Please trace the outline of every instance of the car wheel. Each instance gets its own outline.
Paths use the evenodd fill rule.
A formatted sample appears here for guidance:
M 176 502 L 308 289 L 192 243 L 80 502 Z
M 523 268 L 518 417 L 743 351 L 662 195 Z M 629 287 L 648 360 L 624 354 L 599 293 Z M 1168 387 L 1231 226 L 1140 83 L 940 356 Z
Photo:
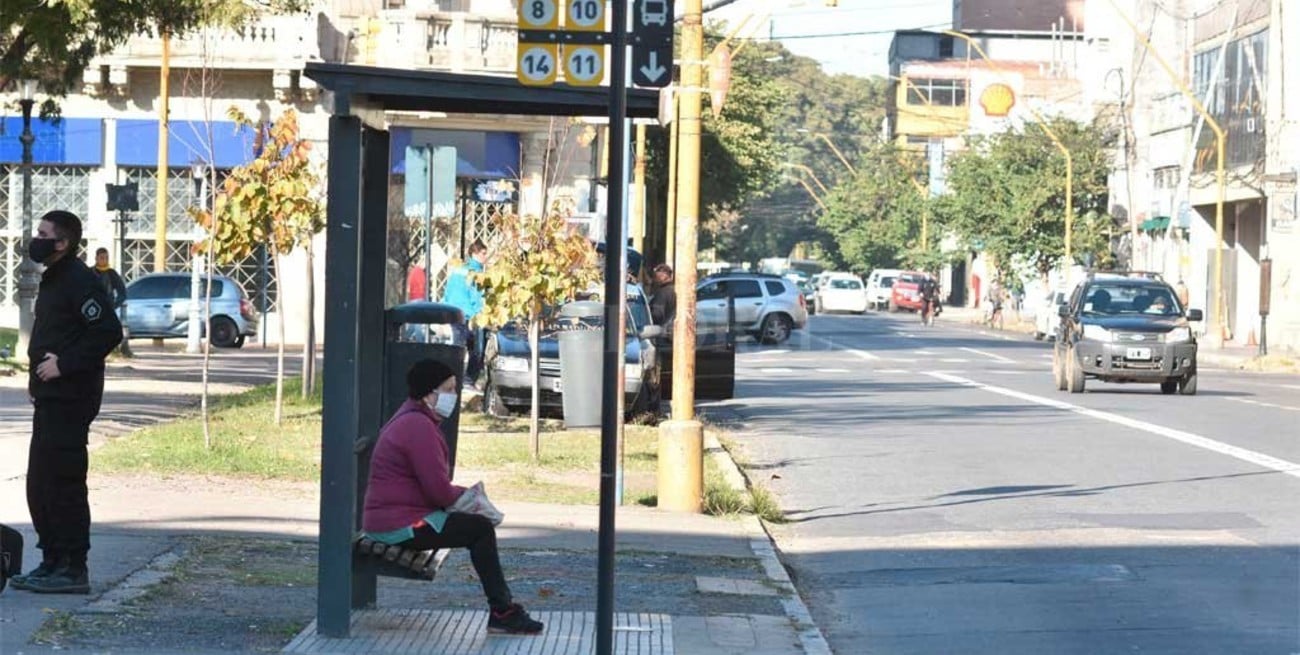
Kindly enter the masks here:
M 215 347 L 228 348 L 237 347 L 237 342 L 239 338 L 238 329 L 234 321 L 227 317 L 223 316 L 213 317 L 211 321 L 209 333 L 211 342 Z
M 784 343 L 790 336 L 793 326 L 791 320 L 787 317 L 781 314 L 770 314 L 763 321 L 760 331 L 760 342 L 765 344 L 774 345 Z
M 1160 382 L 1160 388 L 1163 395 L 1172 395 L 1178 391 L 1179 383 L 1179 379 L 1170 379 Z
M 1084 393 L 1086 383 L 1084 372 L 1081 365 L 1077 360 L 1076 352 L 1072 350 L 1067 353 L 1067 358 L 1065 363 L 1067 383 L 1067 390 L 1071 393 Z
M 490 416 L 497 418 L 508 418 L 511 414 L 509 409 L 502 399 L 499 391 L 489 375 L 485 386 L 483 411 Z
M 1055 385 L 1058 391 L 1065 391 L 1067 388 L 1067 382 L 1064 368 L 1059 349 L 1053 348 L 1053 377 Z
M 233 346 L 235 348 L 241 348 L 245 345 L 246 341 L 246 335 L 240 335 L 236 340 Z
M 1180 379 L 1178 383 L 1178 390 L 1183 395 L 1195 395 L 1197 392 L 1197 374 L 1194 372 Z

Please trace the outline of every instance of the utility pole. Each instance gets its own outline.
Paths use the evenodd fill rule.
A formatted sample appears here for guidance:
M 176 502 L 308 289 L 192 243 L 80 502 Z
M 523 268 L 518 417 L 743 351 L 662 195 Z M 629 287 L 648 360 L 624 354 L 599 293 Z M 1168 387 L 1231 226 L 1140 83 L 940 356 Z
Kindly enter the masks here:
M 170 33 L 164 28 L 161 32 L 160 86 L 160 98 L 158 128 L 158 156 L 156 174 L 155 244 L 154 261 L 154 272 L 164 272 L 167 268 L 168 179 L 169 97 L 170 51 Z
M 694 415 L 696 339 L 696 299 L 698 231 L 700 205 L 701 117 L 703 82 L 703 51 L 702 0 L 686 0 L 682 24 L 682 38 L 679 130 L 675 249 L 675 287 L 677 299 L 677 313 L 673 332 L 672 419 L 662 424 L 659 445 L 658 502 L 661 509 L 698 513 L 702 510 L 703 490 L 703 428 Z
M 679 136 L 679 102 L 680 96 L 677 90 L 670 87 L 669 91 L 672 95 L 671 100 L 671 115 L 672 119 L 670 124 L 668 185 L 666 205 L 666 232 L 664 261 L 672 263 L 675 267 L 676 212 Z
M 641 123 L 636 126 L 636 143 L 633 184 L 636 195 L 632 206 L 630 232 L 634 242 L 633 248 L 644 255 L 644 241 L 646 226 L 646 159 L 647 129 L 645 124 Z

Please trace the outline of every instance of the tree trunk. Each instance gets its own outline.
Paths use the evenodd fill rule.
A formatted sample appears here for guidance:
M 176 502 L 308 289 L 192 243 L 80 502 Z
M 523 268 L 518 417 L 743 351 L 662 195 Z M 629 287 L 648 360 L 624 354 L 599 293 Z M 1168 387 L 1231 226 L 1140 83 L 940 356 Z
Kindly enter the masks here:
M 314 391 L 316 378 L 314 304 L 315 300 L 314 271 L 314 255 L 311 238 L 305 242 L 307 269 L 305 334 L 302 367 L 302 399 L 308 399 Z
M 540 459 L 540 401 L 539 340 L 541 319 L 537 316 L 530 318 L 528 328 L 530 352 L 531 392 L 530 432 L 530 444 L 533 461 L 537 463 Z
M 210 418 L 209 395 L 209 388 L 211 353 L 211 341 L 209 332 L 209 338 L 203 341 L 203 354 L 201 400 L 202 427 L 203 431 L 205 450 L 210 452 L 212 448 Z M 203 325 L 210 326 L 211 316 L 211 293 L 213 270 L 213 258 L 210 247 L 204 256 L 206 285 L 204 296 L 204 308 Z
M 282 424 L 285 351 L 285 342 L 284 299 L 282 294 L 277 304 L 277 308 L 279 333 L 277 359 L 276 392 L 274 414 L 274 421 L 277 426 Z M 281 264 L 281 255 L 277 252 L 272 253 L 275 280 L 277 289 L 282 289 Z

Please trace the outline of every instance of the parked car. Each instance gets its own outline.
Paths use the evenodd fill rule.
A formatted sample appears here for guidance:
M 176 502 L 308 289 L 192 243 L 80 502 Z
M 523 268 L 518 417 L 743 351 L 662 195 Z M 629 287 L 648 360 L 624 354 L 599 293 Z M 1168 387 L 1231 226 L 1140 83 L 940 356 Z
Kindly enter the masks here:
M 888 306 L 891 295 L 892 287 L 897 277 L 902 271 L 898 269 L 875 269 L 869 275 L 866 286 L 869 306 L 874 309 L 882 309 Z
M 1157 276 L 1138 274 L 1090 274 L 1073 292 L 1068 303 L 1060 307 L 1060 325 L 1054 350 L 1053 371 L 1057 389 L 1078 393 L 1083 392 L 1087 378 L 1108 382 L 1131 383 L 1137 382 L 1158 383 L 1163 394 L 1194 395 L 1197 390 L 1197 342 L 1190 323 L 1204 319 L 1201 310 L 1188 310 L 1180 305 L 1175 290 Z
M 865 286 L 861 278 L 855 275 L 841 273 L 829 277 L 818 292 L 816 304 L 817 311 L 826 312 L 841 312 L 864 313 L 868 310 L 868 298 Z
M 751 335 L 763 344 L 778 344 L 787 341 L 794 330 L 804 328 L 809 320 L 804 294 L 792 282 L 776 275 L 748 273 L 732 273 L 704 278 L 697 284 L 697 322 L 715 325 L 725 325 L 728 321 L 728 298 L 734 298 L 736 331 Z
M 1035 318 L 1035 330 L 1034 339 L 1041 340 L 1046 338 L 1055 339 L 1060 323 L 1060 306 L 1068 302 L 1068 297 L 1065 291 L 1059 290 L 1050 293 L 1043 299 L 1042 304 L 1036 311 Z
M 160 273 L 141 276 L 127 285 L 127 305 L 125 313 L 125 322 L 132 338 L 174 338 L 187 336 L 191 294 L 191 275 L 187 273 Z M 213 276 L 211 283 L 211 316 L 208 329 L 202 332 L 209 334 L 213 346 L 235 348 L 242 347 L 246 338 L 257 334 L 259 318 L 243 290 L 233 279 L 223 276 Z
M 927 273 L 913 271 L 904 271 L 899 274 L 895 280 L 891 289 L 888 309 L 892 312 L 901 310 L 918 311 L 922 308 L 921 286 L 926 280 L 933 279 Z
M 485 368 L 487 376 L 484 388 L 484 410 L 495 416 L 505 416 L 530 409 L 532 388 L 531 357 L 526 324 L 521 321 L 508 325 L 490 334 L 485 351 Z M 663 334 L 661 328 L 652 324 L 647 299 L 640 285 L 628 284 L 628 306 L 625 339 L 625 406 L 630 415 L 658 409 L 661 400 L 659 362 L 654 341 Z M 562 410 L 563 398 L 558 333 L 553 323 L 543 327 L 539 341 L 539 401 L 541 409 L 553 412 Z

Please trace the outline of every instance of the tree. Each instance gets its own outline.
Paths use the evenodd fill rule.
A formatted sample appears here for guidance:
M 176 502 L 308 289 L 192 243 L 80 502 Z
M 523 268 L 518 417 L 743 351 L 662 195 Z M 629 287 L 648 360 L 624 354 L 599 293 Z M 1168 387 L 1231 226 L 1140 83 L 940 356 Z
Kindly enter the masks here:
M 818 219 L 817 225 L 829 234 L 835 247 L 825 253 L 837 267 L 863 272 L 876 267 L 912 266 L 932 264 L 920 249 L 921 221 L 923 215 L 930 210 L 930 202 L 924 190 L 908 179 L 913 173 L 896 151 L 893 144 L 878 144 L 862 158 L 856 174 L 833 187 L 826 200 L 827 210 Z
M 522 321 L 526 324 L 531 355 L 530 369 L 532 376 L 530 443 L 534 461 L 540 458 L 539 427 L 539 340 L 542 324 L 548 312 L 558 305 L 571 300 L 600 279 L 600 273 L 596 266 L 596 253 L 592 245 L 557 213 L 539 217 L 508 214 L 497 218 L 497 236 L 500 249 L 492 253 L 489 268 L 473 277 L 484 293 L 484 309 L 474 318 L 477 324 L 487 327 L 501 327 L 513 321 Z
M 988 252 L 1002 268 L 1017 259 L 1028 260 L 1044 278 L 1064 257 L 1065 213 L 1065 160 L 1041 126 L 1031 124 L 971 139 L 968 149 L 950 159 L 947 184 L 949 192 L 936 207 L 948 228 L 970 248 Z M 1108 214 L 1107 178 L 1111 168 L 1109 149 L 1117 135 L 1101 122 L 1087 124 L 1056 117 L 1049 125 L 1070 151 L 1073 159 L 1074 252 L 1080 257 L 1092 256 L 1105 261 L 1109 255 L 1108 235 L 1114 223 Z
M 232 107 L 228 112 L 228 117 L 242 127 L 256 131 L 255 158 L 248 164 L 232 169 L 215 198 L 213 214 L 202 212 L 198 219 L 209 233 L 202 247 L 213 251 L 219 261 L 227 264 L 247 259 L 259 246 L 266 245 L 270 250 L 277 287 L 282 289 L 281 258 L 308 242 L 325 227 L 325 219 L 320 197 L 320 180 L 310 159 L 311 143 L 300 136 L 297 114 L 292 110 L 287 111 L 269 125 L 256 124 L 240 110 Z M 279 337 L 275 420 L 279 425 L 282 415 L 285 335 L 282 304 Z

